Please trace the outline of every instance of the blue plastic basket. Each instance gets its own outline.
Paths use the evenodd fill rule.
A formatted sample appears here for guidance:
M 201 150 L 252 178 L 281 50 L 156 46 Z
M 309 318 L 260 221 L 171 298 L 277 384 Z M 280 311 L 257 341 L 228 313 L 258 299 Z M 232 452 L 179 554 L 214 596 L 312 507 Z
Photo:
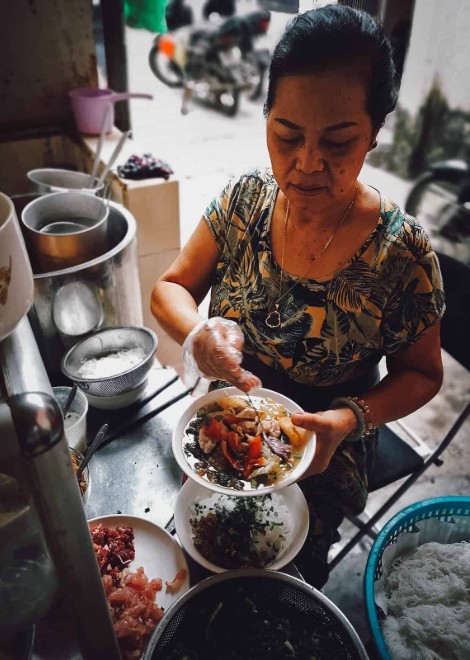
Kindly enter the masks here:
M 416 530 L 415 523 L 430 518 L 434 518 L 449 522 L 453 522 L 456 518 L 463 517 L 468 518 L 470 523 L 470 497 L 449 496 L 445 497 L 434 498 L 418 502 L 404 509 L 393 517 L 383 528 L 375 540 L 370 552 L 366 567 L 364 583 L 366 611 L 374 642 L 381 660 L 392 660 L 385 644 L 380 625 L 378 609 L 375 602 L 374 584 L 382 575 L 382 556 L 386 547 L 397 542 L 399 535 L 404 532 L 411 532 Z M 469 541 L 470 539 L 470 524 L 469 525 Z

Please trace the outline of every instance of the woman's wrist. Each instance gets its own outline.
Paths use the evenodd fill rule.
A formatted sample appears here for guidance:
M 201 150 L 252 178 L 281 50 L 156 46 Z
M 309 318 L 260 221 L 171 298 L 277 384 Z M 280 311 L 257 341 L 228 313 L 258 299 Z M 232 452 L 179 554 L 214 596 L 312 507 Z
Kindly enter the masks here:
M 375 432 L 375 428 L 371 422 L 370 409 L 368 405 L 363 399 L 356 397 L 338 397 L 332 401 L 330 408 L 333 409 L 348 408 L 355 418 L 356 425 L 348 435 L 344 438 L 349 441 L 355 441 L 359 439 L 364 435 L 371 435 Z

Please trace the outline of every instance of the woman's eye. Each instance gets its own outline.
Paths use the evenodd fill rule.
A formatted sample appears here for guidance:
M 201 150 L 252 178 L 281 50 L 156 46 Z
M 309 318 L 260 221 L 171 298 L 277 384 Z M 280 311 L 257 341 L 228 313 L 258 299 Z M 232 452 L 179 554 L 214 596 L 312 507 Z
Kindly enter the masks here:
M 294 143 L 292 142 L 296 142 L 301 138 L 298 136 L 293 136 L 277 135 L 278 139 L 279 139 L 283 142 Z
M 327 146 L 334 148 L 340 149 L 348 146 L 355 142 L 355 138 L 353 138 L 348 140 L 340 142 L 328 141 L 326 141 Z

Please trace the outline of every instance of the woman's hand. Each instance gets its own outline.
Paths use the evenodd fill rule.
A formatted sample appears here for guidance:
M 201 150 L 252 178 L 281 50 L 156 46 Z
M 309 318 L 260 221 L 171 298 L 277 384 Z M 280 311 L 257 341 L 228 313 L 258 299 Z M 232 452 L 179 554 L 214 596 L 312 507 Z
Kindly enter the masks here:
M 353 412 L 348 408 L 341 408 L 315 413 L 296 413 L 292 415 L 292 422 L 296 425 L 309 431 L 313 431 L 316 435 L 316 448 L 315 455 L 309 468 L 302 478 L 323 472 L 327 469 L 331 459 L 338 446 L 348 434 L 355 430 L 357 426 L 357 421 Z
M 185 365 L 194 362 L 200 375 L 211 380 L 221 380 L 226 381 L 247 393 L 251 388 L 261 386 L 261 381 L 255 376 L 241 367 L 244 338 L 241 328 L 233 321 L 219 317 L 215 317 L 201 323 L 195 327 L 183 344 Z

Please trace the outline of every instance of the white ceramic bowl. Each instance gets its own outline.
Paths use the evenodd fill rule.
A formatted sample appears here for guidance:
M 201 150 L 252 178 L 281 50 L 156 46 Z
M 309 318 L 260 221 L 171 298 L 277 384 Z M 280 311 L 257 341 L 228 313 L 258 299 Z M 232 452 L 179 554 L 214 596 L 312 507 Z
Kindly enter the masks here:
M 291 561 L 301 549 L 307 536 L 309 525 L 309 515 L 307 502 L 301 490 L 296 484 L 292 485 L 272 494 L 273 502 L 266 504 L 266 508 L 280 506 L 285 506 L 289 513 L 288 527 L 284 546 L 275 559 L 263 568 L 271 570 L 279 570 Z M 195 504 L 203 504 L 213 497 L 219 497 L 222 501 L 226 497 L 207 490 L 189 479 L 179 492 L 174 511 L 175 528 L 179 539 L 186 552 L 199 564 L 210 571 L 217 573 L 229 570 L 210 561 L 200 553 L 194 543 L 190 519 L 196 517 Z
M 186 426 L 199 410 L 223 397 L 230 396 L 245 397 L 244 393 L 234 386 L 213 391 L 195 400 L 186 408 L 173 431 L 172 440 L 172 448 L 176 461 L 185 474 L 202 486 L 216 492 L 240 496 L 250 496 L 263 495 L 285 487 L 295 482 L 303 475 L 310 465 L 315 453 L 316 439 L 314 433 L 308 433 L 307 441 L 300 459 L 283 479 L 268 485 L 260 485 L 256 488 L 246 481 L 242 491 L 229 486 L 223 486 L 212 482 L 204 476 L 199 475 L 194 469 L 187 457 L 183 445 Z M 303 412 L 302 408 L 288 397 L 265 388 L 258 388 L 250 391 L 250 397 L 255 398 L 260 397 L 269 399 L 284 406 L 289 413 Z
M 0 192 L 0 342 L 10 334 L 29 310 L 34 300 L 34 288 L 33 275 L 25 243 L 20 228 L 13 203 L 9 197 Z

